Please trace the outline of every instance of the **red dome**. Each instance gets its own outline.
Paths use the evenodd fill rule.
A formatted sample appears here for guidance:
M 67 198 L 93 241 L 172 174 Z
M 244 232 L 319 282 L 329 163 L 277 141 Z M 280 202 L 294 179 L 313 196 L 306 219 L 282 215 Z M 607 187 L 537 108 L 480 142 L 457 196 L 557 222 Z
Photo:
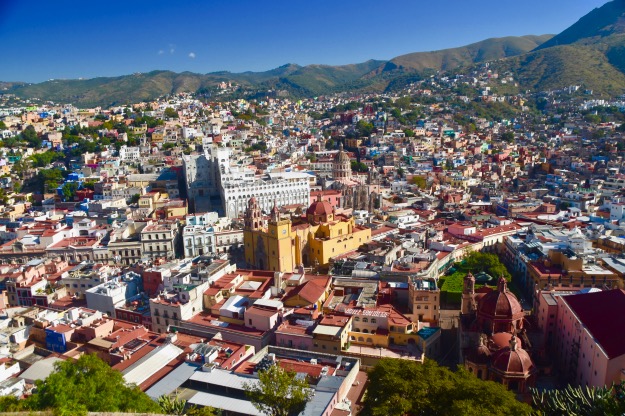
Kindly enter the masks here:
M 307 209 L 306 214 L 309 215 L 331 215 L 333 212 L 332 207 L 327 201 L 317 200 Z
M 505 279 L 502 277 L 499 282 L 498 289 L 487 294 L 480 299 L 478 305 L 478 315 L 494 320 L 507 319 L 515 320 L 523 318 L 523 310 L 521 305 L 514 294 L 508 291 Z
M 480 293 L 476 293 L 475 296 L 475 300 L 479 305 L 479 302 L 487 293 L 482 292 Z
M 496 351 L 509 346 L 513 335 L 508 332 L 498 332 L 489 337 L 489 345 L 491 349 Z M 516 339 L 517 345 L 522 346 L 521 341 L 517 336 Z
M 514 376 L 528 376 L 535 368 L 533 363 L 528 353 L 524 349 L 517 347 L 513 349 L 507 347 L 494 354 L 491 363 L 493 369 L 505 375 Z
M 473 348 L 469 353 L 467 357 L 467 361 L 477 364 L 487 364 L 490 360 L 491 353 L 487 346 L 482 344 Z

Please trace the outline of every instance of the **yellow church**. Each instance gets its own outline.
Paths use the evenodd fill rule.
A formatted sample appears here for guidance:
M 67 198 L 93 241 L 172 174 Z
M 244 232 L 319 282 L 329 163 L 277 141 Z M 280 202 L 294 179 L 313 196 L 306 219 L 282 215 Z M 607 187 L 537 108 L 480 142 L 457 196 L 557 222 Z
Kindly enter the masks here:
M 257 201 L 253 196 L 248 202 L 245 216 L 244 239 L 245 259 L 249 267 L 264 270 L 291 272 L 298 270 L 300 266 L 309 267 L 327 267 L 331 258 L 356 249 L 371 240 L 371 229 L 356 225 L 353 217 L 341 214 L 336 214 L 330 204 L 319 197 L 307 210 L 304 217 L 281 218 L 276 206 L 274 206 L 267 222 L 263 216 Z

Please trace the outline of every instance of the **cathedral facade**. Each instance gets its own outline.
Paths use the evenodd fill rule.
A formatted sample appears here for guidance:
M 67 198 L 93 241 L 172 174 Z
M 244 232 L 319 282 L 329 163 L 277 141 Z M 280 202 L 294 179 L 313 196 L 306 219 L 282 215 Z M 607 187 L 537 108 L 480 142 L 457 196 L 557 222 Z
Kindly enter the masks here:
M 271 271 L 292 272 L 304 267 L 327 267 L 331 258 L 355 250 L 371 240 L 371 229 L 356 225 L 353 217 L 337 213 L 327 201 L 318 200 L 312 203 L 304 215 L 287 218 L 282 218 L 276 205 L 274 206 L 268 219 L 264 218 L 256 198 L 250 198 L 245 216 L 244 239 L 245 259 L 248 267 Z

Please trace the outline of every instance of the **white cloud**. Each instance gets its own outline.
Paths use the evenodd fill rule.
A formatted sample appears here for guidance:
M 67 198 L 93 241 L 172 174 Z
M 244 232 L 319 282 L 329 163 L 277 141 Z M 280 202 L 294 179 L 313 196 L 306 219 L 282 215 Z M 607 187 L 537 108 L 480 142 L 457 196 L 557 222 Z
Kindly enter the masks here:
M 188 56 L 190 57 L 188 58 L 195 59 L 196 55 L 194 52 L 190 52 Z
M 171 47 L 169 50 L 170 54 L 173 54 L 175 52 L 175 48 Z
M 158 53 L 158 55 L 163 55 L 164 54 L 164 50 L 159 50 Z

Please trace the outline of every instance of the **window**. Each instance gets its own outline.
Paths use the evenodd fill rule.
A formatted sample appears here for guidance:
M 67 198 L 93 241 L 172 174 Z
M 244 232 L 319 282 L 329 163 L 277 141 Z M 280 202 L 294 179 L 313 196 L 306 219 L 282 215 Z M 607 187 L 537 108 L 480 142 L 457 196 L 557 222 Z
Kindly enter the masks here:
M 372 318 L 371 321 L 371 323 L 376 323 L 377 322 L 375 318 Z
M 364 318 L 363 317 L 362 322 L 367 323 L 368 322 L 368 318 Z

